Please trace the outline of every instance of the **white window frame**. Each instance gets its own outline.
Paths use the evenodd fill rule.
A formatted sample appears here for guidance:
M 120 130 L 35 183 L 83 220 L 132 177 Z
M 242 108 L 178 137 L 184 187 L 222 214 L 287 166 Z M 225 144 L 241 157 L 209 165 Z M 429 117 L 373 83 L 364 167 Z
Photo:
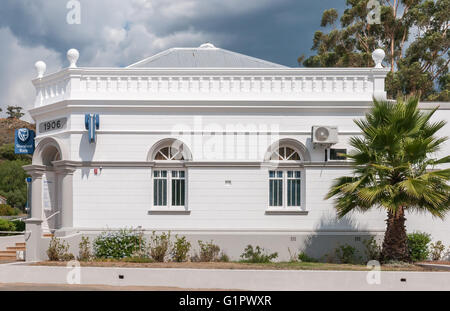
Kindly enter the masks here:
M 266 212 L 267 214 L 276 213 L 298 213 L 302 214 L 307 212 L 305 208 L 305 172 L 303 168 L 298 168 L 291 167 L 281 168 L 277 168 L 269 169 L 267 173 L 268 183 L 267 194 L 268 192 L 267 199 L 268 199 Z M 280 178 L 270 178 L 270 171 L 283 172 L 282 179 L 282 206 L 270 206 L 270 180 L 277 179 Z M 287 176 L 289 171 L 292 171 L 295 177 L 295 172 L 300 172 L 300 206 L 288 206 L 288 199 L 287 195 L 288 189 L 288 179 L 298 179 L 294 177 L 291 178 Z
M 348 154 L 348 148 L 344 147 L 334 147 L 333 145 L 333 148 L 327 148 L 326 150 L 327 162 L 347 162 L 351 159 L 348 158 L 342 159 L 331 159 L 331 149 L 345 149 Z
M 152 206 L 151 211 L 161 211 L 174 212 L 187 211 L 188 184 L 187 181 L 188 181 L 187 170 L 183 168 L 175 167 L 155 167 L 151 173 L 152 178 L 151 187 L 151 198 Z M 167 171 L 167 178 L 166 176 L 167 184 L 167 198 L 166 205 L 155 205 L 154 199 L 155 193 L 154 182 L 155 178 L 160 179 L 160 178 L 154 176 L 155 171 Z M 172 205 L 172 180 L 176 179 L 184 179 L 185 183 L 184 196 L 184 205 Z M 184 178 L 177 177 L 173 178 L 172 174 L 173 171 L 181 172 L 180 171 L 184 172 Z

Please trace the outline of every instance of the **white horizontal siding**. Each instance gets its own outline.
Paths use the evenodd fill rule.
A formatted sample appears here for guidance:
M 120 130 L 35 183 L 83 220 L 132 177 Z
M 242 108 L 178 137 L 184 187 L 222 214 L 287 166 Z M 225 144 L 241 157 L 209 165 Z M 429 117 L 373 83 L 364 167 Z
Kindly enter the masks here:
M 267 171 L 249 168 L 230 169 L 208 168 L 189 168 L 188 173 L 188 199 L 189 215 L 172 215 L 146 214 L 151 208 L 152 201 L 150 169 L 104 168 L 101 175 L 94 176 L 91 170 L 89 175 L 81 176 L 81 171 L 77 171 L 74 176 L 74 226 L 90 228 L 111 228 L 137 226 L 153 229 L 230 229 L 234 230 L 259 229 L 308 230 L 314 229 L 323 230 L 341 230 L 348 229 L 375 230 L 383 227 L 383 216 L 376 212 L 371 212 L 357 217 L 349 217 L 341 221 L 336 221 L 331 201 L 322 201 L 332 179 L 346 172 L 342 170 L 330 170 L 308 169 L 305 177 L 307 181 L 306 194 L 306 207 L 309 211 L 309 215 L 269 215 L 265 214 L 268 203 L 268 182 Z M 225 186 L 225 180 L 231 180 L 231 186 Z

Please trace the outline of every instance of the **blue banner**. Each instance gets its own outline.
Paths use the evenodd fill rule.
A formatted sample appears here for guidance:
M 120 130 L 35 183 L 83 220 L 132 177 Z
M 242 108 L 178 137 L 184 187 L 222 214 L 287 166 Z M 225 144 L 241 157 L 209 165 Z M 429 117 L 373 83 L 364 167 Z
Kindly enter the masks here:
M 22 128 L 15 130 L 15 154 L 33 154 L 33 153 L 35 149 L 35 132 L 26 128 Z
M 99 114 L 85 114 L 85 129 L 88 130 L 89 143 L 95 143 L 96 141 L 96 130 L 98 130 L 100 121 L 99 118 Z

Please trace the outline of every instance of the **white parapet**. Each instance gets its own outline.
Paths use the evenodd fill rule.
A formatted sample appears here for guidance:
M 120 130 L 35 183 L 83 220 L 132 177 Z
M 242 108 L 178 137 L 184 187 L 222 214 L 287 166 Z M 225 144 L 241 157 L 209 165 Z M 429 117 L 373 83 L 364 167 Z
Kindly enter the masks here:
M 67 68 L 61 71 L 32 81 L 37 91 L 35 107 L 47 105 L 65 100 L 219 100 L 253 100 L 322 101 L 343 101 L 354 102 L 371 101 L 372 97 L 385 98 L 384 82 L 388 69 L 382 68 L 319 68 L 253 69 L 230 69 L 196 68 L 192 69 L 156 68 Z

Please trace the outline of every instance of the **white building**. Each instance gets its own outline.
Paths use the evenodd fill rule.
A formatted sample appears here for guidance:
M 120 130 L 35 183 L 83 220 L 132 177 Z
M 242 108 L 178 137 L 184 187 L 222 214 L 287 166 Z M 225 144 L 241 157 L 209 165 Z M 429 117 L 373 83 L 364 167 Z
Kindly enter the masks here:
M 68 52 L 70 67 L 45 76 L 45 63 L 37 62 L 38 77 L 33 80 L 37 93 L 34 108 L 29 111 L 37 126 L 36 147 L 32 165 L 25 168 L 32 176 L 32 216 L 26 227 L 34 233 L 27 244 L 27 259 L 44 258 L 48 239 L 41 233 L 55 228 L 57 235 L 75 243 L 81 234 L 93 236 L 106 229 L 140 227 L 149 231 L 170 231 L 174 234 L 183 234 L 193 241 L 213 239 L 231 257 L 238 258 L 247 244 L 259 245 L 271 251 L 278 251 L 281 259 L 288 259 L 288 248 L 292 253 L 304 250 L 312 256 L 320 257 L 332 251 L 340 243 L 360 244 L 368 235 L 381 235 L 385 229 L 385 213 L 375 210 L 365 214 L 355 214 L 337 220 L 332 200 L 323 200 L 333 179 L 351 172 L 348 162 L 337 157 L 341 149 L 348 149 L 348 138 L 360 134 L 353 120 L 364 116 L 374 97 L 385 98 L 384 79 L 389 70 L 380 66 L 385 53 L 374 54 L 376 68 L 290 68 L 204 44 L 198 48 L 176 48 L 165 51 L 124 68 L 79 68 L 75 65 L 79 54 L 75 49 Z M 421 215 L 408 215 L 408 231 L 423 230 L 450 245 L 450 222 Z M 89 142 L 94 126 L 87 130 L 85 126 L 85 115 L 98 115 L 99 121 L 95 142 Z M 322 132 L 311 134 L 314 126 L 328 127 L 329 146 L 313 142 Z M 450 104 L 442 102 L 435 119 L 450 119 Z M 429 109 L 437 104 L 423 103 L 420 108 Z M 450 135 L 448 124 L 442 135 Z M 442 154 L 450 154 L 448 143 Z

